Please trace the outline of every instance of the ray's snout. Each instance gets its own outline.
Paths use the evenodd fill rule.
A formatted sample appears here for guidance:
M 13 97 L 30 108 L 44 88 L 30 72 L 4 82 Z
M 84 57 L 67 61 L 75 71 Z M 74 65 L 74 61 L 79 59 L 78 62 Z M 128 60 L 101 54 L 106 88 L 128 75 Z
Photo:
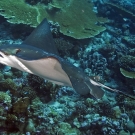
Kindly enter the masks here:
M 3 58 L 3 57 L 0 53 L 0 57 Z

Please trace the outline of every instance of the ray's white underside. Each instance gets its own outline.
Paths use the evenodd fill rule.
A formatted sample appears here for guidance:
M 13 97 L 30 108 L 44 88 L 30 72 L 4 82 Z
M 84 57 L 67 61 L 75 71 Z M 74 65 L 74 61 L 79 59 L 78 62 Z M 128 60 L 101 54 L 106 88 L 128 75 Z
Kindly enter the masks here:
M 22 71 L 23 71 L 40 76 L 41 77 L 57 84 L 67 86 L 72 86 L 72 85 L 68 76 L 62 68 L 61 65 L 58 60 L 52 57 L 40 59 L 38 60 L 32 60 L 30 61 L 24 60 L 15 56 L 11 55 L 6 55 L 2 52 L 0 52 L 0 55 L 3 57 L 0 57 L 0 63 L 2 63 L 2 64 L 16 68 Z

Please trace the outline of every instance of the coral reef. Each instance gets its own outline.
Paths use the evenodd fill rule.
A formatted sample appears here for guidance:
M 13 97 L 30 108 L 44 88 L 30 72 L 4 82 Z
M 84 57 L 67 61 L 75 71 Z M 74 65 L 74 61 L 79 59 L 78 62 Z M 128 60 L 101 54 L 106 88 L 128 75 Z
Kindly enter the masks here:
M 127 56 L 123 56 L 119 59 L 119 63 L 120 67 L 125 69 L 129 71 L 134 71 L 134 69 L 135 57 L 134 56 L 126 55 Z
M 128 7 L 124 8 L 119 5 L 109 2 L 106 3 L 115 10 L 120 13 L 124 16 L 132 18 L 135 18 L 135 14 L 128 9 L 126 8 Z
M 12 108 L 14 113 L 21 114 L 22 113 L 26 113 L 26 109 L 27 110 L 30 103 L 30 101 L 28 97 L 23 97 L 25 98 L 18 98 L 18 100 L 14 103 L 13 104 Z
M 119 66 L 121 67 L 120 70 L 121 74 L 126 77 L 129 78 L 130 78 L 134 79 L 135 77 L 135 68 L 134 70 L 135 66 L 134 65 L 135 61 L 135 57 L 130 55 L 125 55 L 127 56 L 122 56 L 119 60 Z
M 21 0 L 17 3 L 19 4 L 16 4 L 17 1 L 1 1 L 0 3 L 1 7 L 0 5 L 1 12 L 0 14 L 6 17 L 6 18 L 10 18 L 9 21 L 10 22 L 15 23 L 19 23 L 30 24 L 32 21 L 32 24 L 38 24 L 37 21 L 36 15 L 37 17 L 38 15 L 38 14 L 36 10 L 36 9 L 31 6 L 27 5 L 23 0 Z M 28 14 L 26 16 L 26 13 L 30 13 Z M 19 10 L 22 9 L 24 10 Z M 35 18 L 32 17 L 34 16 Z M 3 11 L 4 9 L 4 13 Z M 8 9 L 10 10 L 7 10 Z
M 2 72 L 0 72 L 0 80 L 1 82 L 4 78 L 4 74 L 3 76 Z
M 64 54 L 68 55 L 69 54 L 71 49 L 73 48 L 73 44 L 69 42 L 64 40 L 64 39 L 59 38 L 55 38 L 54 40 L 57 48 L 58 48 L 59 54 L 62 55 L 66 55 Z
M 135 4 L 133 0 L 127 0 L 129 1 L 124 0 L 120 0 L 120 1 L 115 0 L 111 1 L 110 0 L 107 2 L 110 2 L 116 5 L 117 5 L 117 6 L 122 8 L 123 6 L 123 8 L 128 10 L 129 11 L 133 13 L 135 13 L 135 9 L 133 8 Z
M 4 92 L 0 92 L 0 103 L 3 104 L 7 105 L 9 108 L 11 105 L 11 98 L 8 94 Z
M 13 81 L 13 80 L 9 78 L 7 79 L 6 79 L 0 82 L 1 86 L 5 89 L 8 89 L 17 90 L 17 86 L 16 85 Z
M 121 74 L 128 78 L 135 79 L 135 72 L 127 71 L 121 68 L 120 69 Z
M 92 53 L 94 52 L 89 52 L 82 55 L 83 60 L 82 58 L 80 61 L 81 66 L 82 64 L 82 68 L 86 69 L 85 72 L 86 70 L 86 74 L 87 72 L 89 76 L 95 75 L 94 76 L 98 75 L 102 78 L 104 77 L 105 73 L 106 69 L 107 71 L 107 66 L 108 64 L 106 58 L 101 55 L 100 53 L 96 52 Z
M 27 97 L 31 100 L 34 100 L 32 99 L 36 98 L 36 91 L 35 91 L 30 87 L 23 87 L 20 91 L 21 98 L 22 97 Z
M 33 0 L 35 1 L 31 0 L 25 0 L 26 2 L 27 3 L 31 5 L 35 5 L 39 3 L 39 2 L 42 3 L 47 4 L 53 1 L 51 0 Z
M 0 45 L 7 44 L 17 44 L 22 42 L 33 28 L 30 28 L 37 26 L 44 17 L 48 18 L 53 36 L 60 55 L 76 66 L 81 68 L 93 79 L 96 77 L 99 81 L 110 87 L 120 90 L 133 96 L 135 96 L 135 48 L 135 30 L 134 18 L 135 10 L 134 8 L 135 2 L 132 0 L 85 0 L 19 0 L 21 1 L 14 0 L 0 0 L 0 27 Z M 19 71 L 13 68 L 1 65 L 0 66 L 0 134 L 3 135 L 52 135 L 68 135 L 72 134 L 79 135 L 128 135 L 135 134 L 135 101 L 132 99 L 118 93 L 112 93 L 105 90 L 105 96 L 100 100 L 96 100 L 89 95 L 83 96 L 78 95 L 72 88 L 55 85 L 37 76 Z M 106 20 L 96 15 L 103 16 L 109 18 L 109 22 L 105 24 Z
M 71 128 L 71 125 L 67 123 L 63 122 L 59 124 L 59 128 L 58 133 L 59 134 L 71 135 L 72 134 L 77 135 L 81 135 L 80 131 L 79 130 L 75 128 Z
M 57 0 L 53 0 L 48 6 L 41 4 L 42 3 L 32 6 L 31 6 L 25 3 L 24 0 L 20 0 L 19 3 L 17 0 L 11 1 L 0 0 L 0 15 L 1 15 L 8 19 L 9 22 L 14 23 L 18 23 L 28 24 L 32 26 L 37 26 L 45 17 L 49 20 L 51 20 L 55 22 L 58 22 L 60 26 L 60 32 L 64 34 L 65 35 L 70 36 L 77 39 L 81 39 L 86 38 L 93 37 L 101 32 L 105 30 L 105 27 L 98 25 L 95 24 L 98 22 L 106 22 L 107 20 L 103 18 L 97 16 L 95 15 L 97 14 L 92 11 L 93 5 L 91 1 L 87 2 L 88 1 L 77 0 L 69 1 L 68 3 L 65 1 L 62 2 Z
M 27 80 L 30 87 L 31 85 L 31 89 L 32 88 L 37 92 L 38 96 L 44 95 L 44 97 L 42 101 L 47 102 L 48 102 L 52 99 L 55 99 L 57 91 L 61 87 L 48 81 L 45 81 L 44 79 L 32 74 L 28 74 L 27 76 Z M 33 95 L 35 92 L 32 91 Z
M 43 88 L 45 83 L 44 79 L 32 74 L 28 74 L 27 77 L 28 84 L 33 88 L 36 89 L 42 89 Z
M 127 36 L 123 36 L 122 41 L 123 42 L 127 44 L 129 46 L 134 47 L 135 41 L 135 36 L 133 35 L 129 35 Z
M 0 84 L 3 90 L 8 90 L 13 94 L 15 95 L 18 94 L 17 88 L 18 89 L 19 88 L 12 79 L 8 78 L 7 79 L 0 81 Z

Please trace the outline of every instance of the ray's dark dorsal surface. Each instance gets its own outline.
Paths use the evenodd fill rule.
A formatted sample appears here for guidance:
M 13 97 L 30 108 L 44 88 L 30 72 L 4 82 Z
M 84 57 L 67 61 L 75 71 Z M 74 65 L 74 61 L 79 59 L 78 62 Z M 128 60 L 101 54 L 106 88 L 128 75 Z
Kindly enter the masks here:
M 52 82 L 60 85 L 73 87 L 76 91 L 78 93 L 82 95 L 85 95 L 89 93 L 95 97 L 95 98 L 100 99 L 104 95 L 104 91 L 100 88 L 103 87 L 107 89 L 118 93 L 123 94 L 132 98 L 131 96 L 124 93 L 118 90 L 114 89 L 112 89 L 98 82 L 97 82 L 86 75 L 81 69 L 76 67 L 60 57 L 56 48 L 54 42 L 49 26 L 49 25 L 46 19 L 44 19 L 41 23 L 31 34 L 22 44 L 18 45 L 14 44 L 10 45 L 4 45 L 0 46 L 0 63 L 10 66 L 29 73 L 34 74 L 43 78 L 51 81 Z

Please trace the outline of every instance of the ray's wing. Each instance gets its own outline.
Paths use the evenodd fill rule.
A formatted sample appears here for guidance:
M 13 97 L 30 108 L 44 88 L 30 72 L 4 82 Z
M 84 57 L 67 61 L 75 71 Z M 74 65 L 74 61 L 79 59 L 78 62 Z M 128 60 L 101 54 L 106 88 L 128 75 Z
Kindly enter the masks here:
M 61 61 L 61 64 L 63 69 L 67 74 L 70 79 L 71 82 L 73 87 L 76 91 L 78 93 L 82 95 L 85 95 L 89 93 L 95 97 L 97 99 L 103 98 L 101 97 L 104 95 L 104 91 L 97 85 L 93 85 L 90 81 L 89 77 L 79 68 L 78 68 L 71 64 L 65 61 Z
M 22 44 L 24 44 L 32 46 L 43 50 L 49 53 L 56 54 L 54 55 L 59 55 L 57 49 L 55 45 L 54 40 L 51 33 L 49 25 L 47 21 L 47 19 L 44 19 L 37 27 L 37 28 L 33 30 L 33 31 L 28 37 Z
M 9 56 L 4 56 L 6 64 L 7 65 L 17 68 L 20 70 L 25 71 L 38 75 L 43 78 L 47 78 L 48 76 L 49 80 L 52 80 L 66 85 L 68 84 L 74 88 L 78 93 L 84 95 L 90 93 L 95 97 L 97 98 L 101 98 L 103 96 L 104 92 L 98 87 L 91 84 L 87 76 L 81 69 L 74 66 L 63 59 L 59 57 L 59 55 L 55 46 L 53 38 L 51 32 L 49 28 L 49 24 L 45 18 L 41 23 L 30 35 L 21 45 L 17 46 L 17 45 L 8 46 L 3 47 L 4 51 L 10 54 Z M 52 67 L 48 68 L 49 64 L 48 58 L 53 56 L 52 61 L 54 60 L 56 63 L 55 65 L 51 64 L 49 65 Z M 17 54 L 13 54 L 10 52 L 14 52 L 15 48 L 20 50 Z M 47 62 L 48 60 L 48 65 L 44 62 Z M 47 67 L 47 71 L 43 71 L 46 69 Z M 38 66 L 40 67 L 38 69 L 37 65 Z

